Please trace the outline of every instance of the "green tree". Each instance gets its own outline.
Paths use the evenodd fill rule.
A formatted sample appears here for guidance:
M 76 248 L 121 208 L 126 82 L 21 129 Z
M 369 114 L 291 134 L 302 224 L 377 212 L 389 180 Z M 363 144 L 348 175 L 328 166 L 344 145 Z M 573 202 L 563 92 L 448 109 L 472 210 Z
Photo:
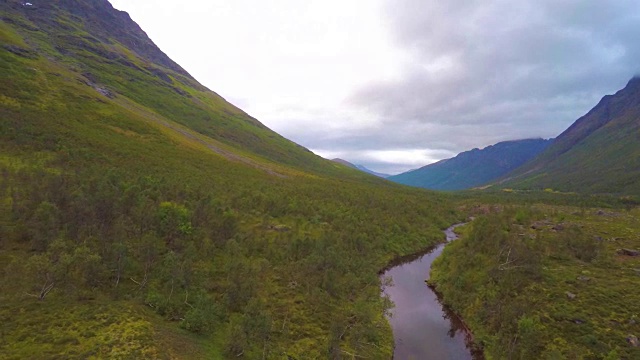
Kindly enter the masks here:
M 193 230 L 187 208 L 181 205 L 171 202 L 162 202 L 159 207 L 158 212 L 158 235 L 164 238 L 168 247 L 174 249 L 177 245 L 175 240 L 182 238 L 191 234 Z
M 38 206 L 29 222 L 30 235 L 31 239 L 32 249 L 41 252 L 46 251 L 50 241 L 56 238 L 59 230 L 59 211 L 55 205 L 47 201 L 43 201 Z
M 243 325 L 243 316 L 238 314 L 231 315 L 231 318 L 228 327 L 228 333 L 226 341 L 225 349 L 230 358 L 234 358 L 242 356 L 245 352 L 248 346 L 247 337 Z

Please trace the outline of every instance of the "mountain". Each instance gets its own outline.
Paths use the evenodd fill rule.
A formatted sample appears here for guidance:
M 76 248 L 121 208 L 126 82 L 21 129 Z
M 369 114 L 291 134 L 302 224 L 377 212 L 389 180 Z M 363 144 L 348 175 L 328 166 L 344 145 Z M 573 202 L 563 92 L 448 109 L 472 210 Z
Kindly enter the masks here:
M 380 173 L 369 169 L 362 165 L 356 165 L 356 167 L 357 169 L 362 171 L 376 176 L 382 178 L 387 178 L 392 175 L 388 174 L 382 173 Z
M 500 186 L 521 189 L 540 189 L 551 188 L 555 190 L 592 193 L 640 194 L 640 78 L 636 77 L 629 81 L 625 88 L 612 95 L 605 96 L 596 106 L 567 129 L 542 153 L 533 161 L 514 171 L 503 179 Z
M 0 358 L 16 359 L 45 358 L 219 359 L 238 358 L 333 358 L 348 353 L 372 359 L 390 359 L 393 353 L 393 336 L 384 315 L 390 304 L 380 297 L 379 271 L 392 259 L 443 241 L 440 229 L 457 220 L 452 202 L 446 196 L 403 187 L 326 160 L 282 137 L 196 81 L 189 73 L 164 54 L 126 13 L 114 9 L 107 0 L 0 0 L 0 275 Z
M 361 171 L 382 178 L 387 178 L 391 176 L 392 175 L 376 172 L 371 170 L 361 165 L 352 164 L 352 163 L 340 158 L 335 158 L 331 160 L 331 161 L 342 164 L 344 165 Z
M 504 175 L 523 164 L 532 159 L 551 144 L 552 140 L 536 139 L 525 139 L 527 140 L 508 141 L 489 146 L 483 149 L 475 149 L 461 153 L 454 158 L 442 160 L 415 170 L 389 177 L 388 179 L 397 183 L 436 190 L 461 190 L 483 185 Z
M 75 82 L 74 86 L 94 90 L 91 96 L 98 102 L 108 98 L 111 102 L 135 112 L 143 112 L 159 124 L 170 121 L 208 137 L 216 143 L 207 145 L 223 156 L 232 157 L 239 161 L 252 162 L 251 156 L 231 155 L 225 148 L 230 146 L 271 161 L 316 171 L 322 169 L 332 172 L 322 158 L 271 131 L 261 123 L 194 80 L 188 73 L 161 51 L 126 13 L 114 9 L 108 1 L 57 0 L 28 2 L 9 0 L 2 3 L 4 28 L 3 43 L 4 50 L 24 59 L 49 62 L 38 74 L 42 77 L 54 74 L 60 82 Z M 42 99 L 56 89 L 44 89 L 35 77 L 28 88 L 23 90 L 21 96 Z M 8 67 L 8 75 L 28 78 L 29 74 L 21 73 L 14 67 Z M 3 84 L 7 93 L 12 84 L 9 80 Z M 61 72 L 49 63 L 67 70 Z M 17 35 L 11 29 L 20 29 Z

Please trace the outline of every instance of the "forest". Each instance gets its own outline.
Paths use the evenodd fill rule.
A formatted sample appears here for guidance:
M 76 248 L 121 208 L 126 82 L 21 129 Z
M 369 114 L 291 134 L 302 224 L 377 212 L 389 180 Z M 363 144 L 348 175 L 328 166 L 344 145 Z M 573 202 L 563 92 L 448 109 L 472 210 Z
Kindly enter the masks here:
M 614 207 L 564 206 L 539 203 L 530 206 L 500 204 L 484 208 L 473 221 L 461 230 L 462 238 L 446 247 L 441 257 L 434 262 L 430 282 L 443 297 L 444 301 L 463 317 L 473 332 L 476 343 L 483 348 L 486 356 L 491 359 L 633 359 L 639 356 L 638 348 L 629 343 L 630 335 L 638 331 L 637 288 L 640 262 L 621 249 L 636 249 L 640 244 L 639 234 L 640 219 L 637 207 Z

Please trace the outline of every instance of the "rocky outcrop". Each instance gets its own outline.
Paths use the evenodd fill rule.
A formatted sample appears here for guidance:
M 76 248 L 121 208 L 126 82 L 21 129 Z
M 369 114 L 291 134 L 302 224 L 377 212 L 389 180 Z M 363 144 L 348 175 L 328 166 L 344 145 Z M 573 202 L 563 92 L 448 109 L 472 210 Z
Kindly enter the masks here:
M 640 251 L 636 250 L 621 248 L 623 249 L 618 249 L 617 252 L 620 255 L 629 256 L 633 257 L 640 256 Z

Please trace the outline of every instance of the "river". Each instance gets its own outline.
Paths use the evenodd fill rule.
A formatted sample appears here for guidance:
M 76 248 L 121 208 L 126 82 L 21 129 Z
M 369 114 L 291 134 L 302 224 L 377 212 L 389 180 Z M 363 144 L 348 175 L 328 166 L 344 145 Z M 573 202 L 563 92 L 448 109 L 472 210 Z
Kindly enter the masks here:
M 431 264 L 441 253 L 446 244 L 440 244 L 422 253 L 402 258 L 395 262 L 382 275 L 393 279 L 393 286 L 388 286 L 383 290 L 395 304 L 389 321 L 393 330 L 395 343 L 394 360 L 407 360 L 411 359 L 422 360 L 477 360 L 482 359 L 481 354 L 474 354 L 467 344 L 470 343 L 471 335 L 459 317 L 442 305 L 437 296 L 426 284 L 425 280 L 429 278 Z M 447 242 L 457 239 L 454 229 L 462 224 L 457 224 L 445 230 Z

